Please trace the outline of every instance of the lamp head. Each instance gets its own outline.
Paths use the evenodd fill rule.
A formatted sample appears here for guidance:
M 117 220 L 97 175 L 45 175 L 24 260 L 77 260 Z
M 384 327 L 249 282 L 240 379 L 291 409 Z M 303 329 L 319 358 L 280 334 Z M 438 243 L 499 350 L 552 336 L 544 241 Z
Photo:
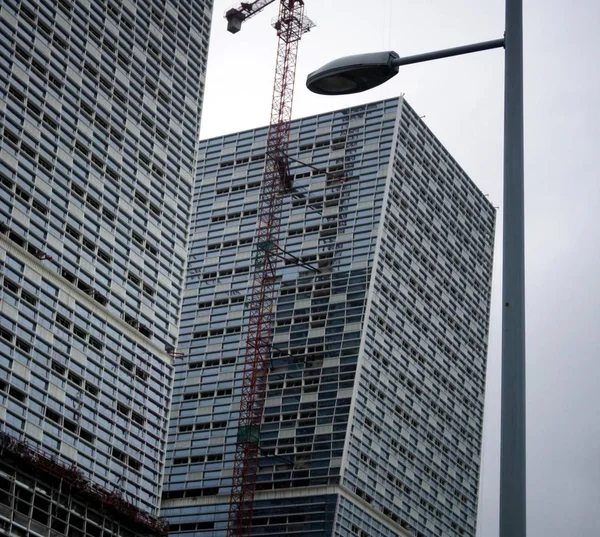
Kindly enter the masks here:
M 306 85 L 311 92 L 324 95 L 342 95 L 362 92 L 384 83 L 398 73 L 398 66 L 392 65 L 393 61 L 399 58 L 398 54 L 392 51 L 362 54 L 344 57 L 330 62 L 308 75 Z

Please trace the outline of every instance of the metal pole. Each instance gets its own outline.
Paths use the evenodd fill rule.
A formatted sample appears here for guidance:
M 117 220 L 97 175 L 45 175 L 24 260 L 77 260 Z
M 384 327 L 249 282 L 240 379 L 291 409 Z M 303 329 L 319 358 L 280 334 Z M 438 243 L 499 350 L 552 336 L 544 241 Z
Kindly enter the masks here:
M 391 66 L 396 67 L 455 56 L 493 49 L 496 48 L 500 48 L 504 46 L 504 38 L 483 42 L 430 52 L 420 54 L 411 56 L 396 58 L 391 61 Z
M 506 0 L 505 69 L 504 169 L 503 227 L 503 284 L 501 422 L 500 485 L 500 516 L 499 537 L 526 537 L 526 395 L 525 372 L 525 304 L 524 259 L 524 154 L 523 131 L 523 51 L 522 28 L 522 0 Z

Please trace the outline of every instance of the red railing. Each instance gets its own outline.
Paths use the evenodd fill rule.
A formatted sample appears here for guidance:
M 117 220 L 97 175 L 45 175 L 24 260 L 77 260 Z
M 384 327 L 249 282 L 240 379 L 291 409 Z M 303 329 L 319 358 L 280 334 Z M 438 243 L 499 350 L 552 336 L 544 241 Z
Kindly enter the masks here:
M 58 461 L 50 454 L 45 452 L 39 448 L 19 440 L 4 432 L 0 432 L 0 456 L 7 454 L 11 455 L 29 469 L 64 481 L 72 490 L 77 492 L 77 496 L 86 498 L 98 502 L 100 508 L 108 508 L 126 524 L 132 526 L 141 533 L 145 533 L 161 537 L 168 535 L 168 523 L 138 508 L 126 501 L 116 493 L 111 492 L 88 480 L 80 470 L 74 465 L 68 466 Z

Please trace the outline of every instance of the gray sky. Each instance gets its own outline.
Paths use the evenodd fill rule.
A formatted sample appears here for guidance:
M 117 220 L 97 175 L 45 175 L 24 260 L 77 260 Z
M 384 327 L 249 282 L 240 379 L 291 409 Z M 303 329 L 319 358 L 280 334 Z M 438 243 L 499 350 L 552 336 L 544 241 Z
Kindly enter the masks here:
M 567 536 L 596 537 L 600 536 L 600 389 L 600 247 L 600 176 L 595 158 L 600 149 L 600 3 L 596 0 L 525 0 L 525 113 L 528 400 L 528 537 Z M 307 74 L 329 60 L 354 53 L 393 49 L 402 56 L 503 37 L 504 3 L 500 0 L 306 0 L 306 14 L 318 24 L 300 43 L 294 110 L 294 118 L 403 94 L 476 183 L 498 207 L 502 207 L 502 155 L 503 53 L 498 50 L 401 68 L 400 74 L 382 87 L 358 96 L 330 98 L 310 94 L 303 85 Z M 277 36 L 269 24 L 276 15 L 278 1 L 244 25 L 236 36 L 227 33 L 222 15 L 234 2 L 216 0 L 202 124 L 202 138 L 268 124 Z M 492 311 L 478 537 L 497 536 L 499 447 L 500 295 L 501 221 L 499 217 L 496 245 L 496 265 Z

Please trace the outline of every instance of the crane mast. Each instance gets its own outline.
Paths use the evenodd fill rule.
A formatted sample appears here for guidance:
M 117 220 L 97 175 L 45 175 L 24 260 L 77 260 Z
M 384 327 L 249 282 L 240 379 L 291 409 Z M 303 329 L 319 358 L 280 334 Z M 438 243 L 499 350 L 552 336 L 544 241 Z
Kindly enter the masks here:
M 276 290 L 276 274 L 278 261 L 281 256 L 279 242 L 283 197 L 291 185 L 287 157 L 298 45 L 301 36 L 315 25 L 304 14 L 304 0 L 280 0 L 278 17 L 273 24 L 278 36 L 277 58 L 273 90 L 271 114 L 266 146 L 265 172 L 261 186 L 255 244 L 255 261 L 249 302 L 247 309 L 249 313 L 237 438 L 232 482 L 227 533 L 227 537 L 248 537 L 251 533 L 251 524 L 259 460 L 259 442 L 271 349 L 273 314 Z M 230 9 L 226 14 L 229 32 L 236 33 L 240 28 L 243 21 L 260 11 L 275 0 L 258 0 L 251 3 L 242 3 L 239 7 Z

